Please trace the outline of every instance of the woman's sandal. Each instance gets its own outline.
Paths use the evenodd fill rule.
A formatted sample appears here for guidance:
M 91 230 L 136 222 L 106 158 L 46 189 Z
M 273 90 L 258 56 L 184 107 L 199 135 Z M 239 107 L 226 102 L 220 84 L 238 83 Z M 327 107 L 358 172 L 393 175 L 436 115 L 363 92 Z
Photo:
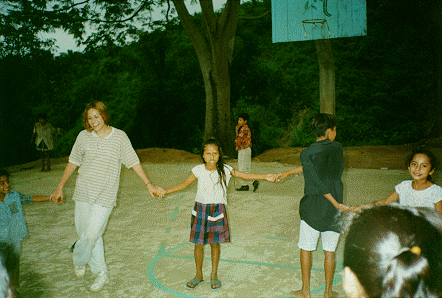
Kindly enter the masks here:
M 194 289 L 195 288 L 200 284 L 205 281 L 203 280 L 191 279 L 193 280 L 191 280 L 186 283 L 186 287 L 190 289 Z M 188 285 L 190 284 L 188 283 L 193 284 L 193 287 Z
M 221 287 L 221 281 L 217 280 L 211 280 L 211 287 L 213 290 L 220 289 Z

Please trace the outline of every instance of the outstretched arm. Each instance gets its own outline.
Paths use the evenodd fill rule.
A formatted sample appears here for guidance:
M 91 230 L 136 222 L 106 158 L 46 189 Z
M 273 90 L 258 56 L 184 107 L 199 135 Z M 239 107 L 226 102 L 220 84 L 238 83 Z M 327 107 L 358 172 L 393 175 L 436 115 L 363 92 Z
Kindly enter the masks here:
M 231 174 L 232 176 L 243 179 L 248 180 L 266 180 L 270 182 L 275 182 L 277 178 L 277 175 L 275 174 L 269 173 L 271 174 L 262 174 L 246 173 L 238 171 L 234 169 L 232 169 Z
M 61 203 L 62 200 L 54 200 L 53 201 L 52 196 L 33 196 L 32 199 L 33 202 L 37 202 L 52 201 L 55 203 Z
M 165 190 L 165 194 L 168 194 L 186 189 L 189 186 L 196 180 L 196 176 L 192 173 L 190 175 L 185 181 L 174 186 Z
M 371 208 L 371 207 L 388 205 L 389 204 L 395 202 L 399 200 L 399 195 L 395 190 L 395 192 L 391 194 L 391 195 L 384 199 L 373 202 L 368 204 L 352 207 L 352 211 L 358 211 L 362 209 Z
M 301 173 L 303 172 L 303 168 L 304 167 L 301 166 L 297 167 L 287 171 L 279 173 L 277 176 L 277 181 L 281 181 L 281 180 L 286 178 L 291 175 Z
M 334 207 L 339 210 L 345 212 L 350 211 L 350 208 L 347 206 L 343 204 L 337 202 L 331 194 L 331 193 L 327 194 L 324 194 L 324 196 L 327 200 L 331 202 Z
M 165 193 L 164 189 L 160 188 L 162 187 L 155 186 L 151 183 L 144 170 L 141 165 L 142 164 L 138 164 L 132 167 L 132 168 L 143 181 L 146 185 L 150 194 L 154 199 L 156 194 L 158 196 L 161 198 L 162 198 Z
M 74 164 L 69 162 L 66 167 L 64 171 L 63 175 L 58 186 L 54 193 L 50 196 L 50 200 L 51 200 L 57 203 L 61 203 L 63 200 L 63 188 L 65 184 L 77 167 L 78 166 Z

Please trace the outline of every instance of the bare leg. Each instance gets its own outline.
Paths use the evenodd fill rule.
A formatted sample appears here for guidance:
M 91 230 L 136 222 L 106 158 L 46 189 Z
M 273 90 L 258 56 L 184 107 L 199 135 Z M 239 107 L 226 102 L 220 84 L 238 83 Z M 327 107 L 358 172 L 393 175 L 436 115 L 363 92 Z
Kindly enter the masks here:
M 211 245 L 211 253 L 212 265 L 211 280 L 218 280 L 217 276 L 217 272 L 220 256 L 220 244 L 218 243 L 209 244 Z M 213 285 L 212 288 L 217 288 L 221 285 Z
M 337 292 L 332 291 L 332 285 L 335 267 L 335 252 L 327 251 L 324 250 L 325 258 L 324 263 L 325 279 L 326 285 L 324 293 L 324 297 L 329 298 L 334 297 L 338 297 L 338 296 Z
M 45 157 L 47 162 L 46 165 L 47 165 L 46 168 L 47 171 L 51 171 L 51 166 L 49 153 L 47 152 L 45 152 Z
M 200 244 L 195 244 L 194 253 L 195 262 L 196 268 L 196 274 L 194 278 L 194 279 L 202 281 L 203 279 L 202 267 L 203 263 L 204 251 L 204 245 Z M 187 285 L 192 288 L 196 286 L 192 283 L 188 282 Z
M 45 155 L 43 151 L 41 151 L 41 155 L 42 167 L 41 171 L 43 172 L 45 169 Z
M 302 288 L 299 290 L 295 291 L 291 291 L 290 294 L 293 297 L 306 298 L 310 298 L 310 281 L 311 259 L 311 251 L 308 251 L 301 249 L 300 256 L 301 262 L 302 284 Z

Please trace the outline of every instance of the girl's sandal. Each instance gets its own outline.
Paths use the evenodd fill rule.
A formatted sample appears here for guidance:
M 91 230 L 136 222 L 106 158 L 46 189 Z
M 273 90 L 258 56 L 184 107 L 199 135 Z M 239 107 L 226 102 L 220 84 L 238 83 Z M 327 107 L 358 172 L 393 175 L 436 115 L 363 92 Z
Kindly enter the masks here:
M 192 289 L 196 288 L 197 286 L 203 282 L 205 281 L 203 280 L 191 279 L 193 280 L 188 281 L 186 285 L 187 288 Z M 189 285 L 189 284 L 193 284 L 193 287 Z
M 211 287 L 213 290 L 220 289 L 221 287 L 221 281 L 217 280 L 211 280 Z

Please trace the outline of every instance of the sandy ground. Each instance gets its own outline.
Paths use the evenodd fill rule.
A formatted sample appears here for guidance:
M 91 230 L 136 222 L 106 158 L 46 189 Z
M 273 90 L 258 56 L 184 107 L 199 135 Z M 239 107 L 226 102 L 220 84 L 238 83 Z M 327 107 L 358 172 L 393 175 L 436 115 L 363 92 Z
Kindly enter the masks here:
M 190 228 L 190 213 L 195 197 L 196 183 L 184 191 L 170 195 L 161 200 L 150 198 L 143 184 L 132 170 L 123 169 L 122 173 L 118 203 L 112 214 L 104 237 L 107 260 L 111 282 L 99 293 L 92 293 L 88 290 L 94 278 L 89 270 L 82 280 L 75 277 L 69 248 L 77 238 L 74 226 L 74 203 L 71 199 L 75 184 L 75 174 L 65 186 L 65 202 L 59 205 L 50 202 L 36 203 L 25 206 L 25 213 L 30 235 L 24 242 L 21 263 L 21 287 L 22 297 L 210 297 L 288 297 L 291 290 L 301 288 L 301 277 L 299 251 L 297 245 L 299 221 L 298 206 L 303 193 L 303 175 L 292 176 L 279 183 L 262 182 L 257 192 L 238 192 L 234 189 L 236 182 L 234 177 L 229 186 L 228 211 L 231 233 L 231 243 L 221 244 L 221 259 L 218 274 L 223 286 L 218 290 L 210 290 L 210 247 L 206 247 L 204 269 L 206 281 L 196 289 L 188 290 L 184 284 L 195 275 L 193 252 L 193 245 L 188 242 Z M 386 158 L 375 168 L 356 168 L 347 166 L 343 179 L 345 187 L 345 204 L 356 205 L 387 197 L 394 189 L 394 185 L 410 177 L 406 169 L 393 169 L 385 165 Z M 181 151 L 172 152 L 162 149 L 138 152 L 143 161 L 144 168 L 153 182 L 164 187 L 169 187 L 186 179 L 192 167 L 200 162 L 198 157 Z M 11 168 L 13 189 L 26 194 L 49 195 L 54 191 L 66 164 L 64 159 L 54 163 L 52 172 L 39 172 L 38 163 L 19 166 Z M 318 249 L 314 252 L 311 285 L 312 297 L 322 297 L 324 287 L 323 253 L 319 243 Z M 252 166 L 253 172 L 259 173 L 278 172 L 290 169 L 294 166 L 284 162 L 267 162 L 264 155 L 254 159 Z M 342 240 L 337 251 L 337 263 L 334 287 L 341 297 L 345 297 L 342 287 Z M 391 157 L 397 163 L 403 164 L 403 154 Z M 160 153 L 173 155 L 166 158 L 156 158 Z M 296 164 L 294 150 L 291 155 L 292 164 Z M 236 159 L 227 162 L 236 168 Z M 435 183 L 441 184 L 438 176 Z M 281 153 L 273 155 L 283 158 Z M 149 162 L 147 156 L 152 158 Z

